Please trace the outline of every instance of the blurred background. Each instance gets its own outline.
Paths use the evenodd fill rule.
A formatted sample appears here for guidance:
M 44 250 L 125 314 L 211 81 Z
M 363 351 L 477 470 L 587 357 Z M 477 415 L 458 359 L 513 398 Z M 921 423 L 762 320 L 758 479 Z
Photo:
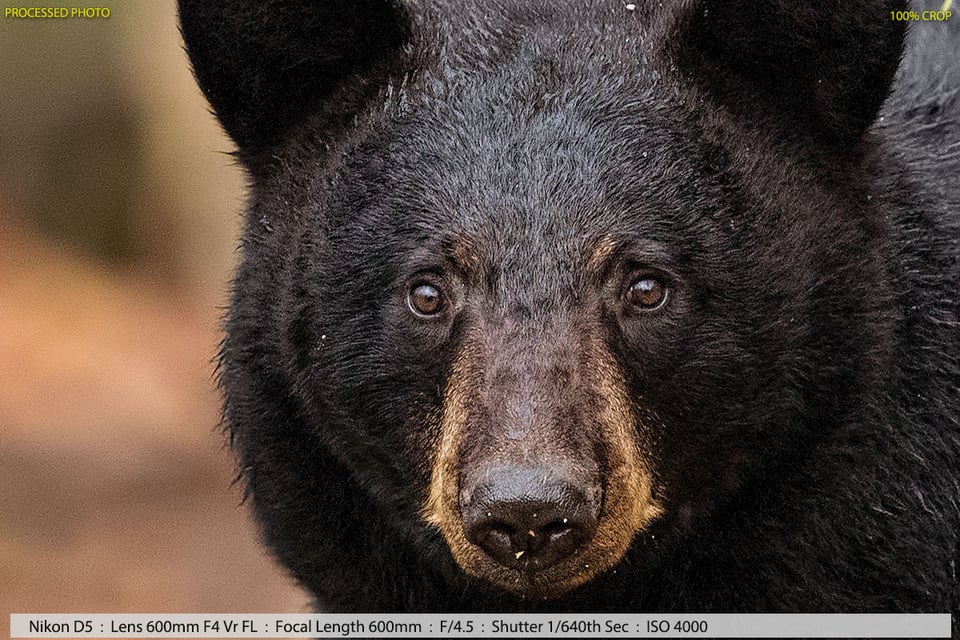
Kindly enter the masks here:
M 218 425 L 219 405 L 213 362 L 220 336 L 218 320 L 227 300 L 245 193 L 244 177 L 228 154 L 232 147 L 215 122 L 194 83 L 178 36 L 175 1 L 67 3 L 0 1 L 0 7 L 77 6 L 108 8 L 110 18 L 25 19 L 0 16 L 0 615 L 5 632 L 12 612 L 306 612 L 309 602 L 262 550 L 234 480 L 235 465 Z

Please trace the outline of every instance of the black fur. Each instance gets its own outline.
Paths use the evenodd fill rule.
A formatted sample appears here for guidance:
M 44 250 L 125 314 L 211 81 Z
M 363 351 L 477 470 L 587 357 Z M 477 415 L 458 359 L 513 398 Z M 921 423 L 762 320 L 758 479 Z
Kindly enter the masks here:
M 631 12 L 619 0 L 580 2 L 361 2 L 343 11 L 338 3 L 180 0 L 182 28 L 198 80 L 251 172 L 252 191 L 222 360 L 226 418 L 266 543 L 328 611 L 957 611 L 960 606 L 960 362 L 958 246 L 960 239 L 960 22 L 911 24 L 899 72 L 904 32 L 890 16 L 897 2 L 639 2 Z M 463 335 L 483 322 L 517 322 L 546 341 L 583 313 L 595 318 L 628 383 L 635 409 L 657 416 L 646 434 L 665 514 L 640 535 L 619 565 L 558 600 L 526 602 L 461 572 L 441 536 L 420 519 L 445 381 Z M 670 274 L 671 306 L 642 322 L 617 316 L 619 277 L 638 264 Z M 409 278 L 428 270 L 458 294 L 458 314 L 446 324 L 418 322 L 404 305 Z M 479 255 L 481 278 L 461 278 L 448 270 L 449 244 L 466 239 Z M 607 281 L 584 276 L 589 251 L 606 236 L 620 248 Z

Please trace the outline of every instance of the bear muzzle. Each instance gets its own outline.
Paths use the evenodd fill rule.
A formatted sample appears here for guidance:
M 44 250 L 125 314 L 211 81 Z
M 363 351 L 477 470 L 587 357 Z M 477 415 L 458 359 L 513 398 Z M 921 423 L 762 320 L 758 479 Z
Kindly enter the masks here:
M 476 329 L 465 338 L 448 374 L 436 439 L 431 450 L 430 482 L 421 512 L 424 521 L 440 530 L 457 565 L 466 573 L 524 598 L 551 599 L 560 597 L 612 567 L 624 557 L 635 536 L 661 514 L 662 506 L 653 495 L 652 459 L 642 434 L 647 429 L 638 416 L 615 358 L 599 339 L 562 347 L 564 341 L 534 332 L 505 341 Z

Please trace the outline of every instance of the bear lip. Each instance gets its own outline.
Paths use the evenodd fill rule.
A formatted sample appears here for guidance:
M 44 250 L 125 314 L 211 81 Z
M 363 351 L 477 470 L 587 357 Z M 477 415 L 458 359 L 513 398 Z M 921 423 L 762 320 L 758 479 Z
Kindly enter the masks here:
M 538 569 L 531 563 L 524 566 L 506 567 L 489 558 L 479 566 L 464 570 L 475 577 L 480 578 L 504 590 L 524 598 L 549 600 L 562 597 L 572 590 L 588 582 L 617 563 L 621 557 L 611 560 L 598 557 L 591 552 L 589 543 L 575 551 L 571 557 L 543 569 Z

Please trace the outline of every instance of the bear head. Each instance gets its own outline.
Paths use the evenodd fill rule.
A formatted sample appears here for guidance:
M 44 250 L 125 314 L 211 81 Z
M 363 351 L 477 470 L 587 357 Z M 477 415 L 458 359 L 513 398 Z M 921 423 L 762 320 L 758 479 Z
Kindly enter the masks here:
M 631 550 L 652 567 L 684 539 L 709 529 L 716 510 L 763 486 L 765 470 L 792 463 L 792 455 L 845 414 L 883 361 L 885 328 L 877 311 L 890 299 L 873 246 L 885 242 L 886 224 L 859 178 L 878 146 L 868 129 L 888 91 L 899 59 L 904 27 L 889 18 L 895 2 L 583 2 L 352 2 L 181 0 L 182 30 L 197 78 L 252 180 L 243 249 L 222 355 L 227 418 L 244 473 L 272 480 L 258 462 L 280 433 L 293 428 L 308 450 L 334 456 L 400 536 L 419 545 L 425 558 L 451 557 L 465 573 L 526 598 L 556 598 L 613 567 Z M 294 484 L 311 487 L 311 462 L 305 455 Z M 282 400 L 283 411 L 265 409 L 251 392 Z M 259 512 L 268 521 L 284 509 L 278 500 Z

